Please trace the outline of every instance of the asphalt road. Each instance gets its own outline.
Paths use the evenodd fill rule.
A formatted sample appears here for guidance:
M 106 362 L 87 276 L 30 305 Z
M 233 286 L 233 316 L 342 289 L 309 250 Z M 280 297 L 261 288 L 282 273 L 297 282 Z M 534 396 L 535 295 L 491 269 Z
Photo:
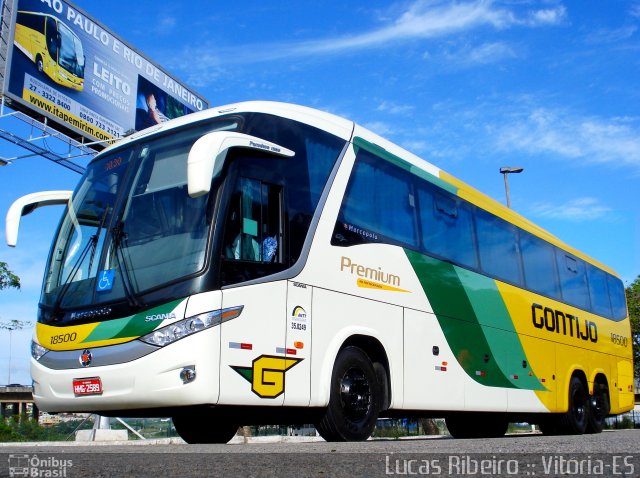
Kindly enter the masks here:
M 0 477 L 10 476 L 89 477 L 189 477 L 193 476 L 256 477 L 314 477 L 437 476 L 640 476 L 640 430 L 609 431 L 596 435 L 570 436 L 514 435 L 496 439 L 470 440 L 457 440 L 447 437 L 400 440 L 378 440 L 361 443 L 292 442 L 219 445 L 188 445 L 178 444 L 78 445 L 44 444 L 0 445 Z

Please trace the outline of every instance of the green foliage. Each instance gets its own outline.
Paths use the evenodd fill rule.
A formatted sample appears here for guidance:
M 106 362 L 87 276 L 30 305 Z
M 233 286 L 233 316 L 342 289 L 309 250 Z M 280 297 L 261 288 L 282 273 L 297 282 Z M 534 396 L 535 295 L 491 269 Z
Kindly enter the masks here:
M 634 427 L 634 422 L 630 417 L 625 415 L 621 419 L 620 417 L 616 417 L 615 421 L 609 426 L 606 428 L 613 429 L 633 429 Z
M 10 288 L 20 289 L 20 278 L 14 274 L 8 267 L 6 263 L 0 261 L 0 290 Z
M 53 430 L 42 427 L 34 420 L 25 416 L 20 417 L 16 415 L 7 419 L 0 420 L 0 442 L 20 442 L 41 441 L 60 440 L 65 438 L 58 434 Z
M 28 442 L 51 441 L 64 441 L 68 439 L 78 427 L 81 423 L 81 420 L 62 422 L 49 427 L 40 426 L 37 421 L 24 415 L 20 416 L 15 415 L 11 417 L 0 420 L 0 442 Z M 83 429 L 91 428 L 92 424 L 90 422 L 84 424 Z
M 634 282 L 628 287 L 625 290 L 631 326 L 634 357 L 635 378 L 640 378 L 640 276 L 638 276 Z

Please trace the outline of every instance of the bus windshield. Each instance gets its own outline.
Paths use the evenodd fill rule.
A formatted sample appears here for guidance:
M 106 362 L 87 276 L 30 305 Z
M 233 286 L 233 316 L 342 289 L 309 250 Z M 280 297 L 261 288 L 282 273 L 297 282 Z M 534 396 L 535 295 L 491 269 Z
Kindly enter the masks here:
M 58 63 L 62 67 L 79 78 L 84 78 L 85 57 L 84 56 L 82 44 L 80 40 L 67 26 L 59 22 L 60 46 Z
M 50 258 L 42 295 L 42 303 L 46 306 L 70 308 L 85 306 L 89 304 L 135 298 L 141 292 L 195 273 L 203 268 L 209 228 L 206 213 L 208 195 L 197 198 L 190 198 L 187 191 L 187 155 L 195 140 L 210 131 L 236 129 L 236 121 L 223 121 L 196 128 L 179 135 L 167 135 L 147 141 L 140 141 L 131 146 L 109 154 L 90 164 L 74 195 L 70 206 L 58 232 Z

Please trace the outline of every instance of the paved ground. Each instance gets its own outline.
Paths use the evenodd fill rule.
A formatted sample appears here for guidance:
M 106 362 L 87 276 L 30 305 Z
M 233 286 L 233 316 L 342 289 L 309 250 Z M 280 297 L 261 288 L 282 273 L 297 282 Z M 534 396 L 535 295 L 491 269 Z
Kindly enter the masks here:
M 268 438 L 252 439 L 246 445 L 239 436 L 233 445 L 186 445 L 177 440 L 162 440 L 145 443 L 88 444 L 50 443 L 0 444 L 0 476 L 36 476 L 93 477 L 147 476 L 156 478 L 164 476 L 285 477 L 335 477 L 408 475 L 443 476 L 640 476 L 640 430 L 609 431 L 596 435 L 547 437 L 537 434 L 508 436 L 497 439 L 473 440 L 456 440 L 449 437 L 426 437 L 402 440 L 373 440 L 361 443 L 332 443 L 311 439 Z

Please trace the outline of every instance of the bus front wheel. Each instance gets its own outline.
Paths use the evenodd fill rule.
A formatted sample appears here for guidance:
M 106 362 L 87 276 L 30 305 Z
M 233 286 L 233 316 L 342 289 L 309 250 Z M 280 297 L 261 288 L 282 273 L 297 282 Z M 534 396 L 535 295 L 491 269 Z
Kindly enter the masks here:
M 232 422 L 211 410 L 202 410 L 204 411 L 178 414 L 173 417 L 173 423 L 177 432 L 183 440 L 189 444 L 221 444 L 226 443 L 231 440 L 236 433 L 238 428 L 237 424 Z
M 38 72 L 42 73 L 44 69 L 44 65 L 42 57 L 38 54 L 36 57 L 36 65 Z
M 370 359 L 362 349 L 353 346 L 349 346 L 341 350 L 334 365 L 330 387 L 330 397 L 329 404 L 320 422 L 316 423 L 316 428 L 320 435 L 327 441 L 364 441 L 370 436 L 374 429 L 381 404 L 381 395 L 376 373 Z

